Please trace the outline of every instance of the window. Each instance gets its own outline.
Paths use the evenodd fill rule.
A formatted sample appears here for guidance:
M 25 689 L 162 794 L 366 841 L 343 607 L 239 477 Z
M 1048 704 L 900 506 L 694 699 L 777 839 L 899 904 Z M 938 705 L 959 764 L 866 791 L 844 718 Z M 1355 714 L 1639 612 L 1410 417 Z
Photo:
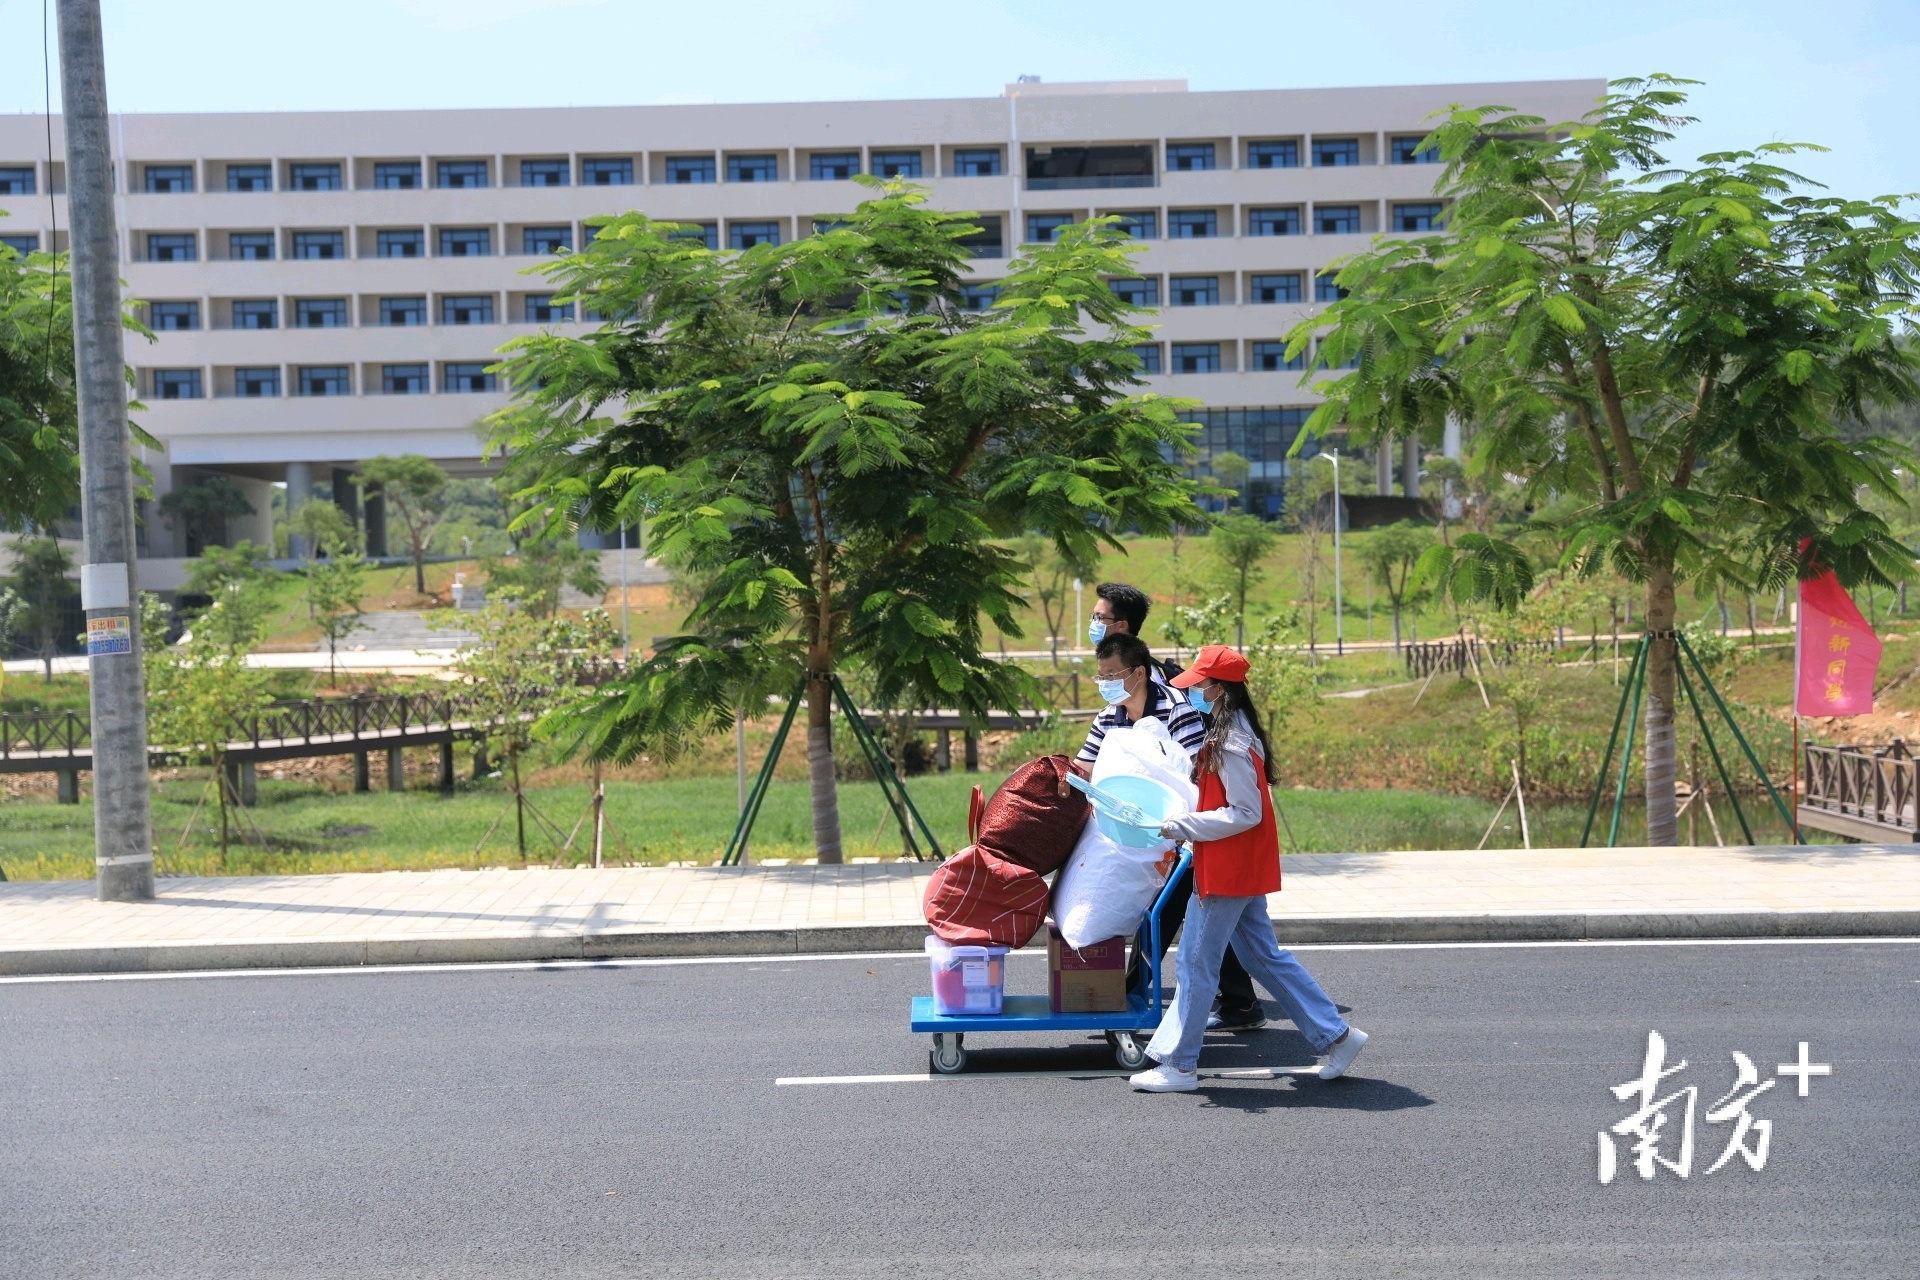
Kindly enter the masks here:
M 1252 369 L 1262 371 L 1299 370 L 1305 367 L 1304 353 L 1289 360 L 1286 355 L 1288 343 L 1280 341 L 1262 341 L 1252 343 Z
M 980 230 L 962 238 L 957 242 L 974 258 L 1000 258 L 1004 252 L 1002 220 L 997 216 L 985 216 L 978 219 Z
M 1198 453 L 1188 464 L 1192 475 L 1205 471 L 1219 455 L 1231 451 L 1248 464 L 1247 480 L 1240 497 L 1247 510 L 1271 517 L 1281 514 L 1287 477 L 1297 468 L 1305 468 L 1314 448 L 1310 441 L 1299 460 L 1290 460 L 1288 454 L 1311 410 L 1306 408 L 1259 407 L 1190 409 L 1178 413 L 1179 419 L 1197 427 L 1192 438 Z
M 1440 229 L 1443 207 L 1439 202 L 1393 204 L 1391 208 L 1392 213 L 1391 230 L 1405 232 L 1425 232 Z
M 150 327 L 156 331 L 184 331 L 200 329 L 199 303 L 195 301 L 166 301 L 150 303 Z
M 449 392 L 489 392 L 496 389 L 495 376 L 488 372 L 488 364 L 481 362 L 446 363 L 443 372 L 443 390 Z
M 414 161 L 393 162 L 377 162 L 374 166 L 374 188 L 380 190 L 418 190 L 422 184 L 421 163 Z
M 1348 291 L 1335 285 L 1336 273 L 1322 273 L 1315 276 L 1314 297 L 1316 302 L 1332 302 L 1340 300 L 1348 296 Z
M 1253 169 L 1273 169 L 1298 167 L 1300 163 L 1299 146 L 1297 140 L 1251 141 L 1247 148 L 1247 166 Z
M 1312 162 L 1315 167 L 1339 167 L 1356 166 L 1360 164 L 1359 142 L 1357 138 L 1314 138 L 1312 145 Z
M 244 398 L 254 398 L 279 397 L 281 393 L 281 373 L 278 367 L 249 367 L 235 369 L 235 395 Z
M 1215 168 L 1215 143 L 1168 144 L 1166 166 L 1170 172 L 1211 170 Z
M 1424 139 L 1417 137 L 1396 137 L 1391 140 L 1391 163 L 1398 165 L 1440 163 L 1440 157 L 1437 147 L 1420 148 L 1420 144 Z
M 997 285 L 977 284 L 963 286 L 961 290 L 961 308 L 969 312 L 983 312 L 989 310 L 999 296 L 1000 289 Z
M 877 150 L 872 153 L 872 170 L 875 175 L 882 178 L 920 179 L 923 175 L 922 156 L 918 150 Z
M 1173 372 L 1179 374 L 1221 372 L 1220 343 L 1173 343 L 1172 349 Z
M 775 222 L 734 222 L 729 225 L 729 247 L 736 250 L 747 250 L 763 244 L 776 245 L 780 244 L 780 225 Z
M 553 323 L 573 320 L 573 303 L 555 303 L 553 294 L 531 294 L 526 297 L 524 317 L 528 323 Z
M 344 258 L 344 234 L 337 231 L 309 231 L 305 232 L 294 232 L 292 236 L 292 257 L 296 259 L 319 260 Z
M 12 250 L 21 257 L 38 251 L 39 243 L 38 233 L 30 235 L 14 235 L 0 236 L 0 244 Z
M 289 190 L 302 192 L 333 191 L 341 189 L 341 166 L 337 163 L 296 163 L 289 166 Z
M 520 165 L 520 185 L 524 187 L 561 187 L 569 185 L 570 165 L 565 158 L 547 159 L 524 159 Z
M 718 250 L 718 223 L 706 223 L 681 224 L 679 229 L 669 233 L 669 239 L 688 239 L 702 242 L 707 249 Z
M 350 373 L 346 366 L 307 366 L 299 368 L 297 386 L 299 395 L 316 397 L 333 396 L 343 396 L 351 394 Z
M 154 371 L 152 375 L 153 395 L 161 400 L 198 399 L 202 397 L 202 375 L 199 369 L 165 369 Z
M 1173 276 L 1170 281 L 1169 293 L 1174 306 L 1211 306 L 1220 304 L 1218 276 Z
M 1301 210 L 1296 207 L 1254 208 L 1249 211 L 1249 233 L 1254 236 L 1272 236 L 1297 235 L 1301 233 Z
M 491 234 L 489 228 L 444 228 L 439 231 L 438 252 L 440 257 L 491 256 Z
M 194 178 L 192 165 L 147 165 L 144 169 L 144 190 L 148 193 L 172 194 L 189 193 L 194 190 Z
M 197 260 L 197 237 L 192 233 L 156 233 L 147 235 L 147 262 L 188 262 Z
M 229 234 L 229 257 L 234 260 L 251 261 L 272 260 L 275 256 L 275 238 L 272 232 L 234 232 Z
M 1154 307 L 1159 305 L 1158 278 L 1140 278 L 1136 279 L 1115 279 L 1108 282 L 1110 288 L 1117 297 L 1130 305 L 1142 307 Z
M 1316 205 L 1314 211 L 1314 229 L 1316 234 L 1351 234 L 1360 232 L 1360 211 L 1357 205 Z
M 226 189 L 230 192 L 252 193 L 267 192 L 272 189 L 272 166 L 268 164 L 229 164 L 226 169 Z
M 1030 214 L 1027 219 L 1027 241 L 1031 243 L 1051 243 L 1057 238 L 1060 231 L 1077 220 L 1070 214 Z
M 1258 274 L 1251 277 L 1250 287 L 1251 301 L 1262 304 L 1297 303 L 1302 300 L 1301 276 L 1297 273 L 1282 273 L 1278 274 Z
M 277 328 L 278 304 L 274 299 L 251 299 L 247 300 L 235 300 L 231 305 L 232 328 L 245 330 L 271 330 Z
M 702 184 L 715 182 L 715 163 L 712 156 L 668 156 L 665 162 L 665 175 L 667 184 Z
M 836 153 L 815 153 L 810 158 L 810 179 L 816 181 L 848 179 L 860 172 L 860 158 L 858 152 L 840 152 Z
M 954 156 L 954 176 L 975 177 L 1000 176 L 1002 172 L 1001 152 L 996 148 L 982 149 L 958 149 Z
M 483 160 L 443 160 L 436 162 L 436 187 L 444 189 L 479 189 L 489 186 L 488 164 Z
M 1158 343 L 1133 346 L 1132 352 L 1141 362 L 1141 374 L 1156 375 L 1162 373 L 1161 347 Z
M 631 158 L 623 157 L 598 157 L 582 159 L 582 184 L 590 186 L 616 186 L 633 185 L 633 163 Z
M 728 181 L 737 183 L 772 182 L 778 180 L 778 169 L 777 156 L 770 154 L 730 155 L 727 160 Z
M 380 324 L 384 327 L 405 327 L 425 325 L 427 320 L 425 297 L 413 296 L 409 297 L 387 297 L 380 299 Z
M 1154 147 L 1150 145 L 1121 146 L 1041 146 L 1026 148 L 1026 187 L 1031 190 L 1052 190 L 1149 187 L 1154 186 Z
M 33 167 L 0 167 L 0 195 L 13 196 L 22 196 L 36 194 L 36 175 Z
M 522 234 L 522 253 L 529 255 L 541 255 L 570 252 L 572 247 L 572 228 L 567 226 L 524 227 Z
M 426 395 L 430 389 L 430 379 L 428 366 L 424 364 L 389 364 L 382 366 L 382 392 L 389 395 Z
M 449 325 L 465 325 L 490 324 L 494 322 L 494 297 L 490 295 L 442 295 L 441 323 Z
M 303 329 L 347 327 L 348 323 L 346 303 L 344 299 L 296 299 L 295 304 L 295 327 Z
M 1216 210 L 1171 210 L 1168 217 L 1170 238 L 1212 238 L 1218 235 Z
M 379 230 L 376 234 L 376 251 L 379 258 L 416 258 L 425 256 L 425 239 L 423 230 L 417 229 L 403 229 Z
M 816 235 L 825 234 L 849 227 L 851 223 L 844 219 L 816 218 L 812 219 L 812 233 Z
M 1123 234 L 1135 239 L 1157 239 L 1158 225 L 1157 211 L 1121 211 L 1113 215 L 1118 219 L 1114 228 Z

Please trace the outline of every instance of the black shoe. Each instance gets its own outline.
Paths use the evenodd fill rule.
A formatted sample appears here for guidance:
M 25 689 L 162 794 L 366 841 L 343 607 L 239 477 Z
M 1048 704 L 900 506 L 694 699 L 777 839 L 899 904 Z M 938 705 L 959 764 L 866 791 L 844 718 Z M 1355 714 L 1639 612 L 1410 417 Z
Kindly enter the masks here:
M 1257 1004 L 1247 1009 L 1217 1009 L 1210 1014 L 1207 1023 L 1207 1030 L 1244 1031 L 1256 1030 L 1266 1026 L 1268 1021 L 1262 1007 Z

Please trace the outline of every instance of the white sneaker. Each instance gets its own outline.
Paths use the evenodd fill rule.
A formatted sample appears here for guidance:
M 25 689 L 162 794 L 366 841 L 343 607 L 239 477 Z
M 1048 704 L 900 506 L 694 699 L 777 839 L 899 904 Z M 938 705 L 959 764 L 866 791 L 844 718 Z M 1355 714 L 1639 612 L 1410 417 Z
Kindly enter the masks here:
M 1130 1084 L 1134 1090 L 1152 1092 L 1185 1092 L 1198 1090 L 1199 1078 L 1196 1072 L 1185 1072 L 1165 1063 L 1130 1076 Z
M 1346 1036 L 1332 1047 L 1325 1061 L 1318 1070 L 1318 1077 L 1324 1080 L 1331 1080 L 1340 1077 L 1349 1069 L 1368 1040 L 1368 1034 L 1357 1028 L 1349 1027 Z

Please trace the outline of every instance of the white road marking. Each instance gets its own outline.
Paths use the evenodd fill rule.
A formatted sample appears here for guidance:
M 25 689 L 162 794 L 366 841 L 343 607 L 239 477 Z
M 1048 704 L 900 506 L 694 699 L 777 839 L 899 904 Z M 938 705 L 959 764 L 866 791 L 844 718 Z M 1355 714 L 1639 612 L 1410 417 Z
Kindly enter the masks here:
M 955 1075 L 930 1072 L 893 1074 L 792 1077 L 776 1078 L 776 1087 L 906 1083 L 928 1083 L 942 1081 L 977 1082 L 1050 1079 L 1092 1079 L 1126 1077 L 1135 1073 L 1124 1069 L 1106 1070 L 1095 1069 L 1023 1072 L 963 1072 Z M 1213 1071 L 1204 1069 L 1197 1074 L 1204 1079 L 1275 1079 L 1284 1076 L 1317 1073 L 1318 1064 L 1303 1066 Z
M 720 957 L 676 957 L 504 962 L 474 962 L 85 974 L 0 976 L 0 985 L 259 977 L 330 976 L 348 975 L 669 967 L 700 965 L 784 965 L 802 962 L 925 959 L 923 951 L 888 951 L 882 952 L 798 953 Z M 1298 944 L 1287 949 L 1300 953 L 1351 951 L 1672 947 L 1851 945 L 1920 945 L 1920 937 L 1825 937 L 1821 936 L 1715 939 L 1656 939 Z M 1030 948 L 1010 953 L 1010 958 L 1044 959 L 1044 949 Z

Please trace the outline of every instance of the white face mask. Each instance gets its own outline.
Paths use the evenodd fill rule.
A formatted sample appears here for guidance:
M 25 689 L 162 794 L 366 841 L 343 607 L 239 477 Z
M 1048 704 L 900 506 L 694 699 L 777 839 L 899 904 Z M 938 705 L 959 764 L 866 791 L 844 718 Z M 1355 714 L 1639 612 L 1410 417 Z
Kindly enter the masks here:
M 1126 677 L 1114 679 L 1097 679 L 1096 683 L 1099 694 L 1108 705 L 1124 702 L 1129 695 Z

